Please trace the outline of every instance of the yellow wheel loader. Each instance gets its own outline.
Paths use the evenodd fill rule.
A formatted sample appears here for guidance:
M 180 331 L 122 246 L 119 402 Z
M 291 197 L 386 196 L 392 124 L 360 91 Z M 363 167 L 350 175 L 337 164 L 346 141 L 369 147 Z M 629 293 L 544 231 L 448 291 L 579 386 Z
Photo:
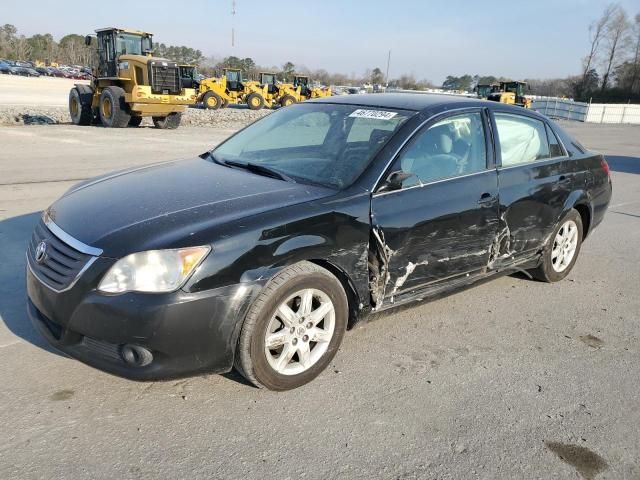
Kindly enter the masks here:
M 287 106 L 300 100 L 300 88 L 295 89 L 292 84 L 278 83 L 276 77 L 276 73 L 264 73 L 260 73 L 260 85 L 266 88 L 265 101 L 265 105 L 269 107 L 276 105 Z
M 198 95 L 198 101 L 202 103 L 205 108 L 212 109 L 216 109 L 225 107 L 230 104 L 246 103 L 250 109 L 255 110 L 263 108 L 267 103 L 267 88 L 256 81 L 242 81 L 241 70 L 226 68 L 222 77 L 217 77 L 207 78 L 199 82 Z
M 310 86 L 309 77 L 298 75 L 294 77 L 293 84 L 293 88 L 300 88 L 300 97 L 302 101 L 314 98 L 330 97 L 332 94 L 330 87 L 314 87 Z
M 494 92 L 489 94 L 487 98 L 491 101 L 501 102 L 502 103 L 521 106 L 525 108 L 531 108 L 532 101 L 524 95 L 527 88 L 527 83 L 520 81 L 509 81 L 500 83 L 499 91 Z
M 71 89 L 69 96 L 69 108 L 72 122 L 77 125 L 88 125 L 92 123 L 102 123 L 105 127 L 120 128 L 139 125 L 144 117 L 152 117 L 154 125 L 158 128 L 174 129 L 179 126 L 182 114 L 188 105 L 196 102 L 196 91 L 192 88 L 185 88 L 182 83 L 178 65 L 172 61 L 152 56 L 152 34 L 139 31 L 116 28 L 96 29 L 96 37 L 88 36 L 84 40 L 88 47 L 97 39 L 97 65 L 93 70 L 90 85 L 77 85 Z

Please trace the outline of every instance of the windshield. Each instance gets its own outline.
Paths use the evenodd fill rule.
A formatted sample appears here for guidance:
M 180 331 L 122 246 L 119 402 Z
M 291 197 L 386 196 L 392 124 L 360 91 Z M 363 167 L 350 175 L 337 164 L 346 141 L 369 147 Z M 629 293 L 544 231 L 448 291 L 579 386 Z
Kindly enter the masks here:
M 117 35 L 116 46 L 116 51 L 121 54 L 141 55 L 152 49 L 151 38 L 147 37 L 142 37 L 138 35 L 120 33 Z
M 213 153 L 217 160 L 256 164 L 276 170 L 299 182 L 317 184 L 340 189 L 349 185 L 363 172 L 377 152 L 384 146 L 398 128 L 415 112 L 348 105 L 302 103 L 281 109 L 246 128 L 215 149 Z

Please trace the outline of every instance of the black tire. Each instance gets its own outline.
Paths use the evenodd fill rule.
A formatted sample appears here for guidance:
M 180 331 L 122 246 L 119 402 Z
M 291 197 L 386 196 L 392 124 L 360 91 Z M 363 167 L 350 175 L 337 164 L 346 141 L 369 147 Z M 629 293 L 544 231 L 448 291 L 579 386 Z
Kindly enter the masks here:
M 155 127 L 161 129 L 177 129 L 181 122 L 182 113 L 176 112 L 171 113 L 165 117 L 152 117 L 153 122 Z
M 530 271 L 531 275 L 538 280 L 551 283 L 560 281 L 568 275 L 574 266 L 579 255 L 583 238 L 583 224 L 580 214 L 573 208 L 559 221 L 547 243 L 542 254 L 541 264 L 536 268 Z M 577 226 L 577 244 L 573 255 L 569 263 L 561 272 L 554 268 L 553 251 L 556 246 L 556 238 L 559 232 L 570 220 Z
M 309 262 L 303 261 L 286 268 L 274 276 L 267 284 L 249 309 L 242 328 L 235 356 L 235 366 L 239 373 L 254 385 L 277 391 L 288 390 L 299 387 L 309 382 L 319 375 L 332 360 L 339 348 L 346 330 L 348 319 L 348 302 L 343 288 L 339 281 L 327 270 Z M 326 351 L 313 365 L 299 374 L 289 375 L 280 374 L 269 364 L 265 351 L 265 332 L 276 310 L 283 301 L 300 290 L 306 288 L 312 288 L 321 291 L 329 297 L 335 309 L 335 326 L 333 335 Z
M 127 124 L 131 127 L 139 127 L 143 119 L 143 117 L 139 116 L 132 116 L 129 121 L 129 124 Z
M 223 102 L 221 97 L 217 93 L 209 91 L 204 94 L 202 101 L 205 108 L 215 110 L 219 109 L 223 106 Z
M 93 118 L 93 111 L 91 107 L 93 93 L 91 89 L 75 87 L 70 90 L 69 97 L 69 110 L 71 118 L 73 124 L 78 125 L 90 125 Z
M 290 105 L 296 103 L 296 99 L 291 95 L 286 94 L 282 97 L 280 101 L 280 106 L 285 107 Z
M 99 111 L 101 121 L 104 127 L 113 128 L 124 128 L 128 126 L 131 118 L 128 106 L 125 101 L 125 93 L 122 88 L 115 86 L 109 86 L 104 89 L 100 96 Z
M 247 104 L 250 110 L 259 110 L 263 108 L 265 102 L 263 97 L 259 93 L 255 93 L 255 92 L 250 94 L 247 98 Z

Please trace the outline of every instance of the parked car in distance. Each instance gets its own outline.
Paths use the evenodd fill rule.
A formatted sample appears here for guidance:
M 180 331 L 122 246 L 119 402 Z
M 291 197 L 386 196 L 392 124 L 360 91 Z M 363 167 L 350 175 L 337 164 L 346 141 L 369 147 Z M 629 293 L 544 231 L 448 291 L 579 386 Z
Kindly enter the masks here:
M 25 67 L 26 73 L 27 71 L 27 76 L 38 77 L 41 75 L 38 71 L 34 68 Z
M 9 69 L 9 73 L 13 75 L 29 76 L 29 72 L 27 68 L 22 66 L 12 65 Z
M 0 73 L 5 74 L 9 74 L 10 72 L 11 65 L 10 64 L 3 61 L 0 61 Z
M 603 219 L 613 190 L 605 157 L 589 151 L 557 125 L 538 113 L 514 106 L 446 95 L 375 94 L 322 98 L 282 108 L 242 130 L 199 158 L 142 167 L 99 177 L 74 186 L 45 211 L 27 250 L 28 313 L 35 326 L 57 348 L 91 365 L 132 379 L 145 380 L 203 372 L 227 372 L 234 366 L 251 383 L 278 391 L 308 383 L 327 367 L 338 350 L 347 328 L 371 318 L 370 314 L 462 289 L 476 282 L 525 269 L 541 281 L 555 282 L 567 277 L 578 257 L 582 243 Z

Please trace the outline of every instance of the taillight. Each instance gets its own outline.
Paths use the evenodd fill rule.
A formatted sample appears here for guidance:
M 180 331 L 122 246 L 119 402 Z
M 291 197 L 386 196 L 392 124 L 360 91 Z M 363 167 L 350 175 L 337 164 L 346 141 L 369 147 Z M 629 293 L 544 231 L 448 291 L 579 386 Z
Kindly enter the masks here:
M 610 171 L 609 166 L 607 162 L 604 157 L 601 160 L 601 165 L 602 169 L 608 176 L 610 175 Z

